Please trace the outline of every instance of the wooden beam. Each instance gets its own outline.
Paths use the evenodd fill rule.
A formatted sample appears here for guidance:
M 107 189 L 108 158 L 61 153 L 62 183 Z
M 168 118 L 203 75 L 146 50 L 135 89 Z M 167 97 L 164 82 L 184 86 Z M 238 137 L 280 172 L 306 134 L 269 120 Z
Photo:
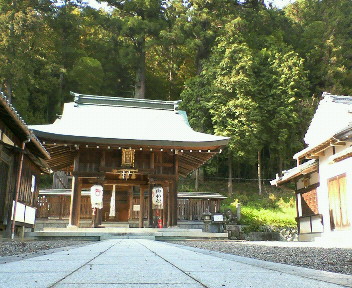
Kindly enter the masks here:
M 50 162 L 54 162 L 54 163 L 63 159 L 64 160 L 69 159 L 73 162 L 74 157 L 75 157 L 74 153 L 69 153 L 71 154 L 60 154 L 60 156 L 52 156 L 50 160 L 47 161 Z
M 183 167 L 184 169 L 192 171 L 193 170 L 197 168 L 197 165 L 189 165 L 185 163 L 180 159 L 179 167 Z
M 103 185 L 115 185 L 128 187 L 132 185 L 145 185 L 148 183 L 145 181 L 141 181 L 133 180 L 130 182 L 131 181 L 121 180 L 112 180 L 108 179 L 110 180 L 104 180 Z M 82 183 L 82 189 L 87 189 L 94 185 L 96 181 L 90 182 L 88 181 L 91 180 L 96 180 L 96 177 L 91 177 L 93 178 L 83 178 L 81 179 L 85 182 Z
M 176 177 L 175 175 L 171 174 L 151 174 L 147 176 L 149 177 L 149 178 L 152 182 L 154 179 L 158 180 L 156 179 L 168 180 L 170 181 L 175 179 Z
M 99 168 L 100 172 L 105 172 L 111 174 L 117 175 L 119 173 L 112 171 L 120 169 L 125 169 L 129 170 L 127 168 L 119 167 L 115 168 L 107 167 L 101 167 Z M 154 169 L 138 169 L 138 173 L 136 174 L 149 175 L 147 174 L 152 174 L 154 173 Z M 132 169 L 134 169 L 133 167 Z
M 104 185 L 138 185 L 146 185 L 148 184 L 147 180 L 129 180 L 109 179 L 105 179 L 104 181 Z
M 155 163 L 155 166 L 158 167 L 165 167 L 169 168 L 173 167 L 173 163 Z
M 331 141 L 330 146 L 342 146 L 346 145 L 346 142 L 342 141 L 335 141 L 337 142 L 332 142 Z
M 78 171 L 74 171 L 73 170 L 72 175 L 75 176 L 83 178 L 92 178 L 101 177 L 105 176 L 105 173 L 103 172 L 94 172 Z

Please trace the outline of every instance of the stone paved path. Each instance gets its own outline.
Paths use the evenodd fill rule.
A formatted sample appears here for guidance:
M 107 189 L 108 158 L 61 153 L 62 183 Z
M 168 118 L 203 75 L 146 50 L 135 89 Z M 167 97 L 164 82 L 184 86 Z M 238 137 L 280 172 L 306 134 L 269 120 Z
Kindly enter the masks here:
M 283 287 L 294 288 L 303 288 L 352 287 L 352 276 L 319 271 L 268 262 L 203 250 L 149 240 L 139 240 L 127 239 L 125 240 L 108 240 L 81 247 L 46 255 L 13 262 L 0 264 L 0 287 L 14 287 L 18 288 L 27 287 L 51 287 L 64 288 L 87 287 L 136 288 L 142 287 L 151 288 L 209 288 L 236 287 L 247 288 L 252 287 L 267 288 Z

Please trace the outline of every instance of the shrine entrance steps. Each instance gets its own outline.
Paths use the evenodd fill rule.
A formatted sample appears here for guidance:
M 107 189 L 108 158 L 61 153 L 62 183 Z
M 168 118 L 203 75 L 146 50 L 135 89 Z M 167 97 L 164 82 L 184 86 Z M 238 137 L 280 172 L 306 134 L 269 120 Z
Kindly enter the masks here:
M 175 240 L 198 239 L 209 239 L 218 240 L 222 239 L 224 240 L 228 239 L 228 233 L 214 233 L 204 232 L 200 229 L 184 229 L 176 227 L 168 228 L 131 228 L 115 227 L 93 228 L 84 228 L 70 227 L 68 228 L 45 228 L 41 231 L 29 232 L 24 233 L 26 238 L 47 240 L 45 239 L 66 239 L 89 240 L 95 240 L 97 241 L 109 239 L 139 239 L 162 240 Z
M 66 228 L 69 223 L 69 219 L 46 219 L 40 218 L 36 220 L 34 231 L 36 232 L 54 228 Z M 138 221 L 131 221 L 127 222 L 102 222 L 101 227 L 108 228 L 138 228 Z M 179 220 L 177 226 L 183 229 L 201 229 L 204 227 L 204 223 L 205 222 L 201 221 Z M 92 222 L 90 219 L 81 219 L 79 227 L 82 228 L 91 228 Z M 149 225 L 145 219 L 144 223 L 144 227 L 147 227 Z

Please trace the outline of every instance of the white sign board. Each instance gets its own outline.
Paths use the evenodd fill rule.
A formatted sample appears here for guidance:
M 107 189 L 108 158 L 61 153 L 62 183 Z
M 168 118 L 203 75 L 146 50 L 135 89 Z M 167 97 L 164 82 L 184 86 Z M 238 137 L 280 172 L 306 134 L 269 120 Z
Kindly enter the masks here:
M 224 220 L 224 219 L 223 215 L 218 214 L 214 214 L 216 215 L 213 215 L 213 221 L 216 222 L 223 222 Z
M 28 206 L 26 206 L 25 215 L 25 223 L 26 223 L 34 225 L 35 222 L 36 208 Z
M 15 221 L 18 222 L 29 224 L 32 224 L 32 226 L 35 222 L 36 208 L 28 206 L 22 203 L 18 202 L 17 201 L 16 210 Z M 12 212 L 11 216 L 11 220 L 13 220 L 13 213 L 14 209 L 15 201 L 13 201 Z
M 15 221 L 24 223 L 25 221 L 25 208 L 26 208 L 25 204 L 23 204 L 19 202 L 17 202 L 16 209 Z M 11 220 L 13 220 L 13 216 L 14 212 L 15 201 L 13 201 L 12 210 L 12 215 Z
M 152 203 L 153 209 L 163 209 L 163 188 L 161 186 L 157 186 L 152 189 Z
M 135 212 L 140 211 L 140 205 L 133 205 L 133 211 L 137 211 Z
M 96 208 L 101 209 L 103 208 L 103 187 L 100 185 L 95 185 L 90 188 L 91 195 L 91 200 L 92 208 Z

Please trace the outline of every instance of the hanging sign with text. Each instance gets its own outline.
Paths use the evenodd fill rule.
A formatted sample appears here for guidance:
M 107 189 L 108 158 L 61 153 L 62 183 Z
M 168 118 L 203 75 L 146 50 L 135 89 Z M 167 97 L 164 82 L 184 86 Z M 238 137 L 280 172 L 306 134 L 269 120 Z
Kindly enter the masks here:
M 155 209 L 163 209 L 163 188 L 161 186 L 157 186 L 152 189 L 152 208 Z
M 100 185 L 95 185 L 90 188 L 91 195 L 91 200 L 92 208 L 96 208 L 101 209 L 103 208 L 103 187 Z

